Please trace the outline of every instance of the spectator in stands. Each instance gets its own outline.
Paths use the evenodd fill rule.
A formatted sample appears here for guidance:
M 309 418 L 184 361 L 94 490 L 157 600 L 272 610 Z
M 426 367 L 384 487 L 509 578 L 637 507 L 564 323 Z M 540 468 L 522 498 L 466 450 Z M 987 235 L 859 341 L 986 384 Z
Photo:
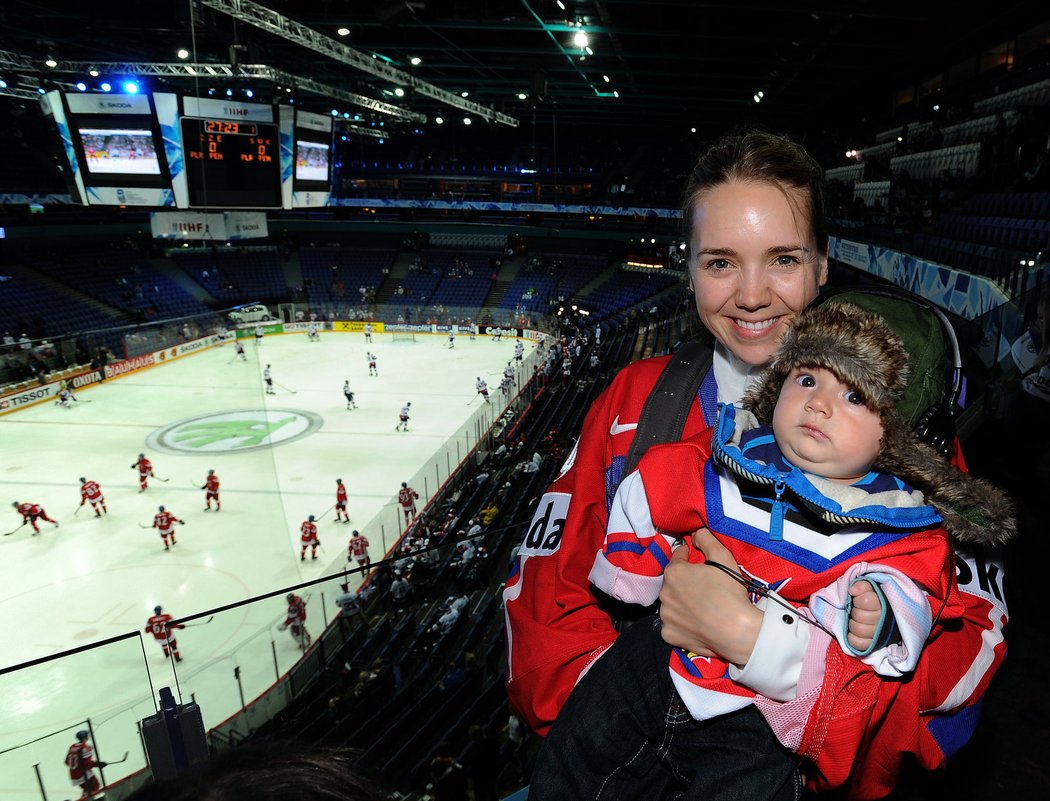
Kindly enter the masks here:
M 455 760 L 450 743 L 443 741 L 436 746 L 430 765 L 431 781 L 427 788 L 433 801 L 469 801 L 467 777 L 462 765 Z
M 838 661 L 837 646 L 823 647 L 825 634 L 770 606 L 768 616 L 750 600 L 744 587 L 710 564 L 689 563 L 682 548 L 666 567 L 658 621 L 639 622 L 620 633 L 586 578 L 604 536 L 610 491 L 622 470 L 645 404 L 667 362 L 642 359 L 621 372 L 588 413 L 570 467 L 561 473 L 538 503 L 504 593 L 509 632 L 508 692 L 512 706 L 541 734 L 551 726 L 594 725 L 596 737 L 602 721 L 578 716 L 572 692 L 578 681 L 607 687 L 610 709 L 617 708 L 616 693 L 629 691 L 604 651 L 638 645 L 666 649 L 669 664 L 671 646 L 761 670 L 773 631 L 797 636 L 799 674 L 815 680 L 811 691 L 796 699 L 797 682 L 785 697 L 802 701 L 796 707 L 772 700 L 763 709 L 774 722 L 793 711 L 799 714 L 798 737 L 828 733 L 807 755 L 816 768 L 806 771 L 808 790 L 838 787 L 848 794 L 879 798 L 893 790 L 904 750 L 926 769 L 940 767 L 973 733 L 985 688 L 1004 657 L 1001 632 L 1006 606 L 959 586 L 969 612 L 959 627 L 926 644 L 910 682 L 879 682 L 862 721 L 853 715 L 858 685 L 841 688 L 842 673 L 824 669 Z M 691 396 L 681 436 L 693 436 L 714 422 L 718 402 L 737 402 L 773 353 L 792 319 L 815 298 L 827 277 L 829 237 L 825 218 L 822 169 L 802 148 L 782 137 L 759 132 L 724 138 L 702 154 L 691 175 L 683 211 L 690 248 L 689 282 L 700 321 L 714 338 L 712 360 L 695 398 Z M 762 798 L 795 798 L 803 766 L 784 756 L 783 747 L 757 706 L 740 710 L 734 737 L 749 729 L 748 744 L 725 754 L 724 766 L 744 771 Z M 553 754 L 532 775 L 532 795 L 537 799 L 559 797 L 553 781 L 577 774 L 572 767 L 586 758 L 588 770 L 605 770 L 610 781 L 622 765 L 600 766 L 601 750 Z M 729 746 L 679 708 L 670 709 L 654 724 L 684 757 L 696 749 Z M 702 775 L 691 786 L 674 775 L 675 750 L 646 755 L 655 799 L 679 791 L 701 792 Z M 670 698 L 674 691 L 670 679 L 652 675 L 651 699 Z M 950 727 L 952 743 L 934 735 Z M 975 557 L 960 548 L 960 564 Z M 846 719 L 859 725 L 846 737 Z
M 480 513 L 480 521 L 483 526 L 489 526 L 499 512 L 499 506 L 495 499 L 489 501 L 488 505 L 484 507 Z
M 468 735 L 469 740 L 461 755 L 459 760 L 473 788 L 473 801 L 498 801 L 497 781 L 501 767 L 501 751 L 498 741 L 485 731 L 480 725 L 475 724 L 470 727 Z

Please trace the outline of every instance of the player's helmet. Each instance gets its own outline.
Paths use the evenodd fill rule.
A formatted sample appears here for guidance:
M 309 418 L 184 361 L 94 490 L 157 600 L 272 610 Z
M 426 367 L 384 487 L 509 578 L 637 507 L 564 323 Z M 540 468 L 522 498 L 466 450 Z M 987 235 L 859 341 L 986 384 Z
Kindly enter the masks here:
M 269 364 L 267 364 L 267 367 L 268 369 L 272 366 Z
M 296 597 L 294 593 L 288 593 L 286 596 L 286 601 L 290 603 L 294 600 L 295 600 Z
M 352 532 L 352 536 L 357 536 L 359 535 L 359 531 L 357 530 L 353 530 Z
M 158 605 L 154 607 L 154 613 L 157 614 L 161 614 L 162 610 L 162 606 Z
M 80 477 L 79 480 L 82 483 L 86 483 L 86 478 L 84 477 Z
M 402 488 L 407 488 L 407 482 L 402 482 L 401 485 Z
M 86 730 L 81 730 L 75 733 L 76 739 L 81 742 L 86 741 L 89 737 L 89 732 Z
M 160 513 L 165 511 L 165 507 L 162 505 L 158 507 Z
M 141 459 L 145 458 L 144 453 L 140 453 L 139 455 L 139 459 Z
M 342 479 L 340 478 L 336 478 L 337 484 L 341 484 L 342 483 Z
M 20 503 L 16 501 L 12 503 L 12 505 L 14 508 L 18 508 L 20 505 Z M 401 486 L 405 486 L 404 484 Z
M 210 469 L 209 468 L 208 473 L 209 476 L 214 475 L 215 472 L 214 469 Z
M 411 406 L 411 402 L 406 402 L 406 406 L 409 407 Z
M 309 522 L 313 522 L 315 520 L 315 516 L 313 515 L 309 515 L 308 520 Z

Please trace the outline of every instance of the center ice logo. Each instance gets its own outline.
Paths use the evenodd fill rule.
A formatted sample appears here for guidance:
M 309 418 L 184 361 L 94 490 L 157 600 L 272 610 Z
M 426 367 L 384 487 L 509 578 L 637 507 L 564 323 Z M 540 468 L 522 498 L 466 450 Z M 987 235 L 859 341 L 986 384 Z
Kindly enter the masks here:
M 308 412 L 283 409 L 258 410 L 258 409 L 230 411 L 185 419 L 169 425 L 149 435 L 147 442 L 149 447 L 173 453 L 194 454 L 238 453 L 286 444 L 318 430 L 323 420 L 317 415 Z

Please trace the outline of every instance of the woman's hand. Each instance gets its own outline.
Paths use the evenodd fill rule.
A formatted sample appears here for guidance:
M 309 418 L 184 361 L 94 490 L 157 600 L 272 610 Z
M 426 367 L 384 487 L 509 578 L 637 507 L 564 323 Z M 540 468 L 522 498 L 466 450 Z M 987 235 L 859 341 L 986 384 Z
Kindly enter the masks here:
M 661 607 L 662 637 L 668 644 L 705 656 L 719 657 L 738 666 L 744 665 L 750 657 L 762 623 L 763 613 L 752 604 L 744 587 L 717 568 L 704 564 L 695 564 L 688 561 L 686 549 L 679 547 L 674 553 L 665 570 L 663 586 L 660 596 Z M 737 566 L 732 554 L 705 528 L 693 533 L 693 543 L 709 560 L 735 570 Z

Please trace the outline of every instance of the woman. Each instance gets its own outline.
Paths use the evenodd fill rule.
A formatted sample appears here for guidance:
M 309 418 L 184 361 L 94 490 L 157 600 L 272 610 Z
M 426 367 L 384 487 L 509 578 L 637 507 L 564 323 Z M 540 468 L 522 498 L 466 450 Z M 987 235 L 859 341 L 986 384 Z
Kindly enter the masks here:
M 820 167 L 802 148 L 782 137 L 753 133 L 720 141 L 701 157 L 690 179 L 683 211 L 690 246 L 689 279 L 700 321 L 715 340 L 713 363 L 686 418 L 682 437 L 691 437 L 714 422 L 718 402 L 737 402 L 771 356 L 790 321 L 816 297 L 827 276 L 828 242 Z M 608 681 L 611 694 L 621 690 L 614 677 L 600 675 L 601 656 L 618 637 L 612 614 L 586 578 L 603 540 L 609 502 L 618 486 L 643 404 L 668 360 L 661 358 L 640 361 L 622 371 L 591 409 L 565 469 L 541 499 L 505 589 L 509 651 L 508 693 L 515 709 L 540 733 L 545 735 L 579 680 Z M 971 714 L 920 719 L 920 711 L 972 711 L 1004 655 L 1001 632 L 1006 607 L 986 602 L 998 589 L 982 592 L 973 616 L 961 630 L 928 645 L 914 677 L 894 698 L 866 698 L 858 709 L 843 688 L 849 670 L 804 627 L 794 627 L 776 647 L 795 647 L 800 669 L 821 680 L 807 691 L 820 697 L 806 731 L 777 734 L 811 761 L 806 778 L 817 788 L 850 784 L 854 794 L 871 797 L 887 794 L 895 779 L 902 752 L 912 752 L 924 766 L 935 767 L 969 738 L 977 717 Z M 744 666 L 768 644 L 758 636 L 775 628 L 776 620 L 766 621 L 737 583 L 714 568 L 671 559 L 661 597 L 662 638 L 669 644 Z M 667 708 L 667 741 L 724 749 L 726 763 L 755 778 L 749 798 L 793 798 L 801 789 L 795 763 L 785 759 L 769 723 L 748 711 L 739 721 L 740 741 L 706 740 L 684 709 Z M 670 749 L 643 756 L 629 768 L 652 775 L 652 798 L 683 785 Z M 727 562 L 728 554 L 703 530 L 693 539 L 712 561 Z M 896 736 L 886 744 L 882 723 L 891 718 Z M 541 798 L 543 777 L 539 765 L 531 785 Z M 762 713 L 774 723 L 777 703 L 769 701 Z M 565 774 L 581 755 L 565 755 Z M 970 577 L 989 574 L 973 566 Z M 849 730 L 830 729 L 848 720 Z

